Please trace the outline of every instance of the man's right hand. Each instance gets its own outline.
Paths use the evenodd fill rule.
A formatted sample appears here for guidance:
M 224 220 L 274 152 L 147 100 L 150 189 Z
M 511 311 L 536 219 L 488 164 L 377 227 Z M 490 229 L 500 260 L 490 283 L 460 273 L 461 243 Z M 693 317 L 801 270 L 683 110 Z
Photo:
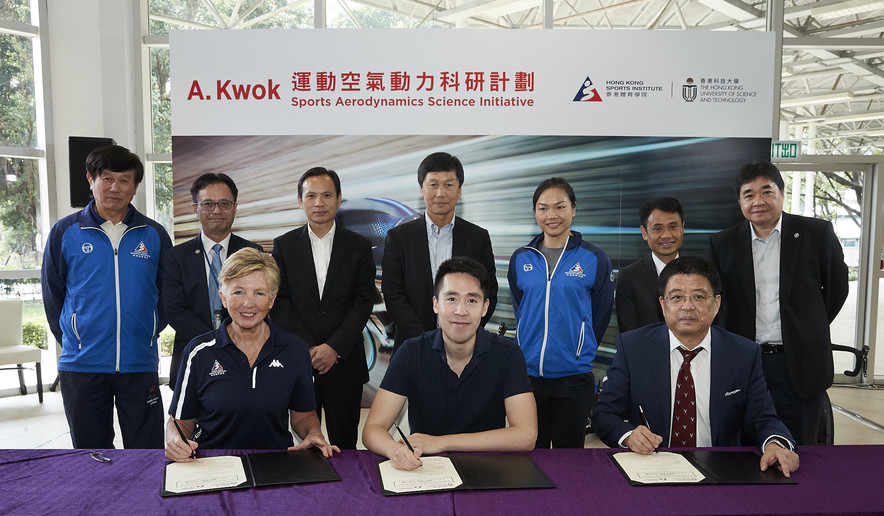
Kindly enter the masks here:
M 656 449 L 663 441 L 662 437 L 650 431 L 647 427 L 640 425 L 633 430 L 623 443 L 626 446 L 631 450 L 638 453 L 646 455 L 653 453 Z
M 393 467 L 396 469 L 410 471 L 422 466 L 422 461 L 419 460 L 423 450 L 417 447 L 413 453 L 405 444 L 399 443 L 401 444 L 395 451 L 391 459 Z

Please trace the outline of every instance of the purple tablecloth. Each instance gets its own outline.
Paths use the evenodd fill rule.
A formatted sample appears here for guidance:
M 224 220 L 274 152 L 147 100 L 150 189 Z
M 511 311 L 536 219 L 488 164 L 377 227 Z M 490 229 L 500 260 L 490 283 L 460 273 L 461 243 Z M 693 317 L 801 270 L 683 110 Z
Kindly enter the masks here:
M 801 448 L 801 468 L 794 476 L 798 485 L 757 485 L 631 487 L 607 456 L 608 450 L 537 450 L 529 454 L 556 485 L 557 489 L 460 492 L 382 497 L 375 464 L 379 457 L 367 452 L 346 451 L 330 460 L 341 478 L 340 482 L 260 488 L 161 499 L 164 457 L 162 450 L 108 450 L 104 453 L 115 461 L 106 465 L 92 460 L 87 450 L 0 450 L 0 514 L 157 514 L 176 513 L 211 514 L 260 514 L 276 513 L 414 515 L 563 514 L 831 514 L 884 513 L 884 446 L 818 446 Z
M 536 450 L 529 455 L 557 486 L 555 490 L 496 491 L 492 492 L 458 492 L 454 499 L 455 512 L 459 515 L 516 514 L 556 515 L 581 514 L 618 515 L 701 514 L 880 514 L 884 513 L 884 446 L 808 446 L 800 448 L 800 468 L 793 476 L 797 484 L 773 485 L 631 486 L 606 454 L 611 450 Z M 729 448 L 735 450 L 746 450 L 750 448 Z

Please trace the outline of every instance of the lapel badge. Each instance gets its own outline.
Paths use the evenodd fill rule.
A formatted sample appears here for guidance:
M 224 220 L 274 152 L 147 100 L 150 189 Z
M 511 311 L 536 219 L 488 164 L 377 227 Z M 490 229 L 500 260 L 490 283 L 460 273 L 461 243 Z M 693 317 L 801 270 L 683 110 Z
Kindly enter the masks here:
M 800 237 L 799 236 L 799 233 L 797 232 L 795 233 L 794 233 L 793 237 L 796 238 Z
M 195 254 L 200 254 L 200 249 L 196 249 L 195 252 Z M 797 234 L 796 235 L 797 237 Z

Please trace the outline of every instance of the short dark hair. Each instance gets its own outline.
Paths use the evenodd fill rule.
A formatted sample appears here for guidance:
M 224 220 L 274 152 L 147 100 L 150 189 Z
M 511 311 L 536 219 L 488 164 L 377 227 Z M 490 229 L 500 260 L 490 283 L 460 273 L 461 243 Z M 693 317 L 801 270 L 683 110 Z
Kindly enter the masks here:
M 563 177 L 550 177 L 539 184 L 534 193 L 532 204 L 532 209 L 536 208 L 539 197 L 545 190 L 552 188 L 560 188 L 567 194 L 572 206 L 576 206 L 576 196 L 572 187 Z
M 232 201 L 237 201 L 238 193 L 238 189 L 232 179 L 224 173 L 205 173 L 197 178 L 193 183 L 190 189 L 193 203 L 197 203 L 198 195 L 199 192 L 209 186 L 215 184 L 223 184 L 229 187 L 233 197 Z
M 426 157 L 420 164 L 418 168 L 417 175 L 418 184 L 422 187 L 425 178 L 428 173 L 435 172 L 445 172 L 454 171 L 461 187 L 464 183 L 464 171 L 461 162 L 457 157 L 445 152 L 436 152 Z
M 334 184 L 337 196 L 341 197 L 341 183 L 339 177 L 335 171 L 333 170 L 322 167 L 313 167 L 303 173 L 298 182 L 297 188 L 299 200 L 302 196 L 302 192 L 303 184 L 307 178 L 325 175 L 329 176 L 332 180 Z
M 708 280 L 715 295 L 720 295 L 722 288 L 720 276 L 714 265 L 708 261 L 702 258 L 694 256 L 684 256 L 675 259 L 668 263 L 661 272 L 657 281 L 657 285 L 658 295 L 661 297 L 665 296 L 665 292 L 669 279 L 675 275 L 698 275 L 703 276 Z
M 785 192 L 785 184 L 781 174 L 777 167 L 768 161 L 757 159 L 743 165 L 735 178 L 734 187 L 736 198 L 740 199 L 742 186 L 754 180 L 759 177 L 763 177 L 769 179 L 775 183 L 781 192 Z
M 488 299 L 488 272 L 483 265 L 476 260 L 472 258 L 461 256 L 456 256 L 444 261 L 439 267 L 435 278 L 434 287 L 434 295 L 438 298 L 445 276 L 450 274 L 461 273 L 468 274 L 476 278 L 479 283 L 484 299 Z
M 647 221 L 652 211 L 659 210 L 668 213 L 677 213 L 681 221 L 684 222 L 683 210 L 681 204 L 677 199 L 670 197 L 657 197 L 646 202 L 639 210 L 639 214 L 641 226 L 647 229 Z
M 97 179 L 104 171 L 119 172 L 134 171 L 135 176 L 134 179 L 136 186 L 143 180 L 144 172 L 143 164 L 138 156 L 122 146 L 114 145 L 109 145 L 96 148 L 89 153 L 85 161 L 86 170 L 92 180 Z

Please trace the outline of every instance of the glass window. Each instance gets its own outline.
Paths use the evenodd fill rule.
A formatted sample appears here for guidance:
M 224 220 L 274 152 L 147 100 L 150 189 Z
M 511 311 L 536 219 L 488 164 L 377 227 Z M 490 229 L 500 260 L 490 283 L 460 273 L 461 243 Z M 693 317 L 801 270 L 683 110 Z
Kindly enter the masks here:
M 152 123 L 153 135 L 153 152 L 158 153 L 171 153 L 171 111 L 170 88 L 170 65 L 168 48 L 150 48 L 151 89 Z
M 0 19 L 7 20 L 16 21 L 24 23 L 30 23 L 31 17 L 30 4 L 30 0 L 6 0 L 0 3 Z
M 153 163 L 155 183 L 156 207 L 155 220 L 164 226 L 169 235 L 174 237 L 173 208 L 173 192 L 172 163 Z
M 345 9 L 341 6 L 348 5 L 343 2 L 332 1 L 327 2 L 327 26 L 331 28 L 409 28 L 414 26 L 418 21 L 404 14 L 386 10 L 367 5 L 352 4 Z
M 37 132 L 34 90 L 33 55 L 33 46 L 30 38 L 8 34 L 0 34 L 0 146 L 35 148 L 37 144 Z
M 234 29 L 257 28 L 261 29 L 276 28 L 292 29 L 297 28 L 313 28 L 313 3 L 282 0 L 267 0 L 252 2 L 246 2 L 226 0 L 150 0 L 149 8 L 150 16 L 149 30 L 151 35 L 168 35 L 169 29 Z
M 42 261 L 42 246 L 43 238 L 39 230 L 39 185 L 38 162 L 33 160 L 4 157 L 0 159 L 0 234 L 0 269 L 29 269 L 38 268 Z

